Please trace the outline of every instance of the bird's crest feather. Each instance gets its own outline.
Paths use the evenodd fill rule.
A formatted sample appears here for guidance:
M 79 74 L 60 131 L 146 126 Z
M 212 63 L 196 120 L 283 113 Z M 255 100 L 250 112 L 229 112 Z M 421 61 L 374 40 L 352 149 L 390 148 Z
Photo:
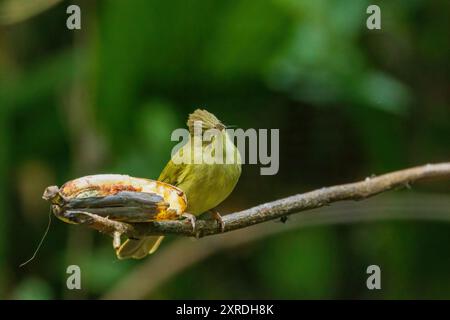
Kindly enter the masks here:
M 218 120 L 216 116 L 206 110 L 198 109 L 189 115 L 187 123 L 190 133 L 193 134 L 194 132 L 194 123 L 197 122 L 201 122 L 202 130 L 203 131 L 214 128 L 221 130 L 225 128 L 225 126 Z

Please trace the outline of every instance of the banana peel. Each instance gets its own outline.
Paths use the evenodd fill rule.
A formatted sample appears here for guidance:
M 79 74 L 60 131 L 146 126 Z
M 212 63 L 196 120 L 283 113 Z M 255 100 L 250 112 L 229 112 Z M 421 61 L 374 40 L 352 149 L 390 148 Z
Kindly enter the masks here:
M 172 185 L 159 181 L 116 174 L 101 174 L 82 177 L 67 182 L 60 188 L 56 186 L 47 187 L 42 198 L 51 202 L 52 211 L 56 217 L 65 222 L 77 225 L 76 212 L 85 212 L 98 215 L 116 221 L 134 223 L 179 219 L 187 208 L 187 200 L 183 191 Z

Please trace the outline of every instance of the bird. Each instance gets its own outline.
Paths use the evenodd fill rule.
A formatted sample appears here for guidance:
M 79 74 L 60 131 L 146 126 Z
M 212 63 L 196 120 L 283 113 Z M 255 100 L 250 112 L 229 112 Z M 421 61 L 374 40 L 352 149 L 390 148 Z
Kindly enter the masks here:
M 241 176 L 241 155 L 227 132 L 226 127 L 214 114 L 202 109 L 197 109 L 188 116 L 187 125 L 189 129 L 189 139 L 171 158 L 157 180 L 176 186 L 184 192 L 187 198 L 187 205 L 186 212 L 197 217 L 209 211 L 224 231 L 224 226 L 220 215 L 215 208 L 231 194 Z M 119 259 L 125 259 L 130 258 L 141 259 L 157 250 L 164 236 L 151 236 L 140 239 L 127 239 L 116 252 Z M 216 157 L 223 161 L 213 163 L 199 162 L 184 162 L 176 161 L 189 153 L 193 156 L 201 156 L 205 158 L 209 156 L 215 156 L 215 152 L 221 143 L 224 151 Z M 199 136 L 211 129 L 215 129 L 218 134 L 210 139 L 203 139 Z M 194 143 L 195 138 L 202 139 L 199 144 Z

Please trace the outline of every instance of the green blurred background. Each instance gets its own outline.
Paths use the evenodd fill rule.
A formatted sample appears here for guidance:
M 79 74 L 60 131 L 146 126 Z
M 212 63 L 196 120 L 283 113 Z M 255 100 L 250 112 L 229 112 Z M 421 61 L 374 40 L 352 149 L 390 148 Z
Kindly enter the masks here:
M 229 235 L 198 240 L 169 238 L 155 255 L 140 261 L 117 261 L 109 237 L 55 220 L 36 259 L 21 269 L 17 266 L 31 256 L 46 226 L 49 208 L 41 196 L 45 187 L 88 174 L 122 173 L 155 179 L 170 157 L 172 129 L 183 127 L 188 114 L 198 107 L 209 109 L 227 124 L 245 128 L 280 128 L 280 172 L 274 176 L 260 176 L 258 165 L 245 165 L 238 187 L 220 208 L 223 214 L 314 188 L 362 179 L 367 176 L 421 164 L 450 160 L 450 80 L 449 59 L 450 1 L 415 0 L 373 1 L 351 0 L 234 0 L 112 1 L 0 0 L 0 297 L 6 299 L 103 298 L 284 298 L 450 298 L 450 223 L 450 189 L 447 181 L 421 183 L 408 190 L 392 192 L 358 207 L 335 207 L 334 223 L 344 214 L 356 219 L 369 210 L 374 214 L 371 222 L 330 224 L 306 228 L 293 216 L 285 225 L 273 222 Z M 81 7 L 83 29 L 73 31 L 66 29 L 66 7 L 73 2 Z M 382 290 L 369 291 L 366 287 L 366 268 L 375 263 L 382 269 Z M 82 269 L 82 291 L 66 289 L 66 268 L 73 263 Z M 370 3 L 381 6 L 382 30 L 366 29 L 366 8 Z

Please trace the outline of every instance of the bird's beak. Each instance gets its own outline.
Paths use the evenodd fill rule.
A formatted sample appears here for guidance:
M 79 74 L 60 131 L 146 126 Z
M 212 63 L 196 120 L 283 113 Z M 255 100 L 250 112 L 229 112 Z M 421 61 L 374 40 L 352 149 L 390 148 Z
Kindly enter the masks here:
M 225 129 L 226 129 L 225 125 L 221 124 L 223 123 L 219 123 L 215 126 L 215 130 L 216 129 L 220 131 L 224 130 Z

